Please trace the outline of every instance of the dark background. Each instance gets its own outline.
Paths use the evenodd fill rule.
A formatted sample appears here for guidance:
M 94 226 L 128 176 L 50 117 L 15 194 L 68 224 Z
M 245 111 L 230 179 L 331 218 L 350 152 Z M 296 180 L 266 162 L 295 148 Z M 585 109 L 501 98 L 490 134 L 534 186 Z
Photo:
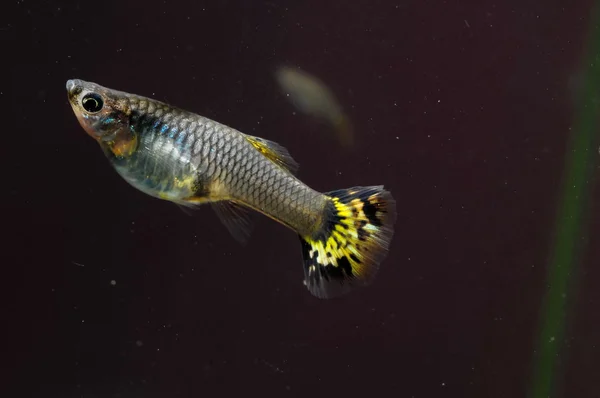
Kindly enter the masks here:
M 591 1 L 303 1 L 73 2 L 12 0 L 0 6 L 3 201 L 2 322 L 2 397 L 155 397 L 282 396 L 524 397 L 530 388 L 544 291 L 567 148 L 585 57 Z M 111 168 L 98 147 L 79 126 L 66 99 L 65 81 L 74 77 L 166 101 L 286 146 L 300 165 L 300 178 L 313 188 L 324 191 L 357 185 L 385 184 L 396 197 L 399 216 L 391 251 L 373 285 L 337 300 L 317 300 L 304 288 L 300 249 L 296 234 L 260 216 L 248 246 L 237 245 L 208 206 L 189 216 L 174 205 L 148 197 L 125 183 Z M 600 352 L 598 203 L 600 185 L 588 180 L 592 204 L 584 213 L 583 255 L 577 266 L 552 396 L 599 397 Z M 281 64 L 300 66 L 327 82 L 339 97 L 354 124 L 359 144 L 354 153 L 342 149 L 328 127 L 296 114 L 277 87 L 272 72 Z

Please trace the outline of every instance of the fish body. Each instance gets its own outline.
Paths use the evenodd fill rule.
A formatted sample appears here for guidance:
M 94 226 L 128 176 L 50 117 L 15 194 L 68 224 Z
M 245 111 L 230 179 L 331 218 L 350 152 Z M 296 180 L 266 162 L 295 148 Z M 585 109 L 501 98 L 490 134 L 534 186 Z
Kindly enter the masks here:
M 264 214 L 295 231 L 301 239 L 304 259 L 305 283 L 313 295 L 323 298 L 341 295 L 355 286 L 370 284 L 388 248 L 396 216 L 395 203 L 389 192 L 380 187 L 358 187 L 326 193 L 317 192 L 294 176 L 298 166 L 285 148 L 271 141 L 245 134 L 215 121 L 150 98 L 115 90 L 80 80 L 68 80 L 67 85 L 68 99 L 83 129 L 98 142 L 115 170 L 130 184 L 148 195 L 188 207 L 210 202 L 223 223 L 237 240 L 244 242 L 248 238 L 251 225 L 246 209 L 252 209 Z

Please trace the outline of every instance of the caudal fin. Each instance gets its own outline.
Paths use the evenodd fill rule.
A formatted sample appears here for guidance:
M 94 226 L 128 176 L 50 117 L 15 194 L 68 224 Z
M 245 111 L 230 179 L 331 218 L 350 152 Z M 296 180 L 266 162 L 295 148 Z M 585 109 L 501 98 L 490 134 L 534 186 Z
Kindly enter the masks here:
M 374 279 L 380 264 L 386 256 L 393 233 L 393 227 L 396 220 L 395 202 L 391 194 L 380 186 L 371 186 L 367 187 L 355 187 L 325 193 L 331 200 L 325 211 L 323 226 L 319 232 L 311 237 L 301 237 L 305 277 L 305 284 L 311 293 L 320 298 L 331 298 L 348 292 L 355 287 L 368 285 Z

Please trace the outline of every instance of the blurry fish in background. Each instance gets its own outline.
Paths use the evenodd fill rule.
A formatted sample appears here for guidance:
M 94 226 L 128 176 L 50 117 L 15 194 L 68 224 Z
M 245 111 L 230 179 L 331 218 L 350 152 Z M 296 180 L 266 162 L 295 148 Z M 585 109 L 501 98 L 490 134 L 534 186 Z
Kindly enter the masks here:
M 276 69 L 275 76 L 277 81 L 281 89 L 296 109 L 303 113 L 322 120 L 331 125 L 334 129 L 342 146 L 349 148 L 354 145 L 354 137 L 352 125 L 332 91 L 318 78 L 298 69 L 284 66 Z

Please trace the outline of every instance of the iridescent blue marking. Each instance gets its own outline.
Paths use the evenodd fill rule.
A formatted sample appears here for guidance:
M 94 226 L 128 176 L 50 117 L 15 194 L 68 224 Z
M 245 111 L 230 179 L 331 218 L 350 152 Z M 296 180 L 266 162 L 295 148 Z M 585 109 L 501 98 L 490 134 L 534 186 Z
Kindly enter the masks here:
M 182 132 L 178 137 L 176 141 L 178 144 L 182 144 L 184 140 L 186 137 L 186 136 L 185 132 Z
M 105 129 L 109 127 L 115 120 L 115 118 L 111 117 L 107 117 L 105 118 L 100 120 L 98 128 L 101 129 Z
M 173 127 L 170 132 L 169 134 L 169 138 L 174 138 L 177 133 L 178 132 L 177 127 Z
M 160 131 L 162 134 L 166 133 L 169 128 L 170 127 L 166 124 L 163 124 L 161 127 Z M 159 123 L 161 122 L 156 122 Z

